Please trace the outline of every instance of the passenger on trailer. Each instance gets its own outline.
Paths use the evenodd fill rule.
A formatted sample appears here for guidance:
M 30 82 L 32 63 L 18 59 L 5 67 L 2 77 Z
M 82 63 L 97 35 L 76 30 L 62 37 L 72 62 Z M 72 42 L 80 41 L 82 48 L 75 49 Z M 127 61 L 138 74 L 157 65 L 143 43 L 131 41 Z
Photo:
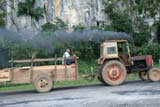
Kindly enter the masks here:
M 63 55 L 64 63 L 65 64 L 70 65 L 74 63 L 75 63 L 75 62 L 71 56 L 70 53 L 70 49 L 66 49 L 66 50 Z

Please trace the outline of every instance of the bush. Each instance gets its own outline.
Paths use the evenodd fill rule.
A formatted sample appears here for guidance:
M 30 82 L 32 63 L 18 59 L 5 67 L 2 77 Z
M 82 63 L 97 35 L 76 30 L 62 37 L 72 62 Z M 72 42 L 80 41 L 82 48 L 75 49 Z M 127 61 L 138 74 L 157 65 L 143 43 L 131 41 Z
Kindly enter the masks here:
M 118 32 L 121 32 L 132 33 L 133 31 L 131 20 L 129 18 L 126 14 L 122 14 L 121 12 L 112 12 L 114 13 L 110 14 L 110 18 L 112 19 L 111 27 L 113 27 L 111 28 Z
M 32 17 L 30 18 L 32 19 L 36 19 L 34 20 L 39 21 L 40 18 L 43 18 L 43 13 L 44 15 L 45 11 L 44 9 L 39 7 L 37 8 L 34 7 L 36 0 L 25 0 L 25 2 L 20 2 L 18 3 L 18 7 L 17 16 L 24 16 L 24 15 Z
M 4 27 L 6 23 L 5 24 L 4 16 L 5 18 L 5 13 L 0 13 L 0 27 Z
M 149 40 L 151 36 L 149 32 L 144 32 L 136 33 L 137 32 L 133 33 L 133 37 L 135 45 L 137 46 L 141 46 L 148 43 Z
M 58 18 L 57 17 L 53 23 L 47 22 L 46 24 L 42 25 L 42 30 L 46 32 L 53 32 L 59 29 L 67 29 L 67 24 L 66 24 L 60 19 Z
M 73 26 L 74 31 L 82 31 L 87 28 L 80 24 L 77 25 Z
M 57 30 L 58 29 L 57 25 L 53 24 L 48 22 L 49 23 L 47 23 L 43 25 L 42 26 L 42 30 L 45 31 L 52 31 L 53 32 Z
M 137 54 L 148 55 L 152 55 L 153 56 L 153 60 L 157 62 L 158 62 L 158 61 L 160 58 L 160 50 L 159 52 L 160 48 L 160 44 L 146 45 L 148 44 L 144 45 L 142 47 L 138 48 L 137 49 Z
M 158 22 L 157 30 L 156 35 L 157 33 L 157 38 L 159 44 L 160 42 L 160 24 Z

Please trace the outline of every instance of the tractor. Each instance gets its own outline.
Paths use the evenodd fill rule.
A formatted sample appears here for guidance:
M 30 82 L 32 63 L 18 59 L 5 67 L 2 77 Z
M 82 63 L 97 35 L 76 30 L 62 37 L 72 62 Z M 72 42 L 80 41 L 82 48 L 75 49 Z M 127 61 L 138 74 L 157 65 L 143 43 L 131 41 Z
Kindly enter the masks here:
M 101 56 L 98 60 L 99 67 L 97 71 L 98 79 L 104 84 L 113 86 L 122 84 L 125 80 L 127 76 L 127 74 L 134 73 L 138 73 L 141 80 L 145 81 L 148 80 L 155 82 L 160 81 L 160 71 L 158 68 L 154 68 L 153 65 L 152 55 L 147 55 L 131 56 L 128 40 L 107 40 L 101 44 L 100 51 L 100 56 Z

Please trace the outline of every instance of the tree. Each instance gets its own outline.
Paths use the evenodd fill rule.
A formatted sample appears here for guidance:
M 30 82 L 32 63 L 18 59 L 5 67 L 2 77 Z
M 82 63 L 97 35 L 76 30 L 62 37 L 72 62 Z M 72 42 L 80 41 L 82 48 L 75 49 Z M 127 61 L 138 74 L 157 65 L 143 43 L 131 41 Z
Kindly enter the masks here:
M 0 0 L 0 27 L 4 27 L 6 23 L 5 24 L 5 19 L 4 19 L 6 15 L 5 12 L 5 2 L 6 4 L 5 0 Z
M 21 16 L 25 15 L 28 16 L 32 17 L 30 18 L 32 19 L 36 19 L 34 20 L 39 21 L 40 18 L 43 18 L 43 13 L 44 15 L 45 11 L 44 9 L 39 7 L 35 8 L 34 6 L 35 4 L 35 0 L 25 0 L 25 2 L 19 2 L 18 5 L 18 14 L 16 15 Z
M 0 27 L 4 27 L 6 23 L 5 24 L 4 16 L 5 18 L 5 13 L 0 13 Z

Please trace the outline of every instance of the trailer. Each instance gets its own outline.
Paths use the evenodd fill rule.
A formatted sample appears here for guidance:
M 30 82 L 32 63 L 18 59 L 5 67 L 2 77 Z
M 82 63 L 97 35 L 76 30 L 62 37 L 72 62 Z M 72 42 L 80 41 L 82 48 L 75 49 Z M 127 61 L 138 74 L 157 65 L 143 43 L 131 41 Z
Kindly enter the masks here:
M 56 58 L 39 59 L 35 59 L 33 56 L 32 59 L 22 60 L 12 60 L 8 62 L 10 62 L 12 67 L 11 68 L 7 68 L 0 70 L 0 82 L 9 82 L 13 84 L 24 84 L 28 83 L 29 84 L 33 84 L 37 92 L 47 92 L 51 90 L 55 82 L 60 81 L 69 81 L 78 80 L 79 78 L 79 73 L 78 66 L 77 57 L 73 57 L 74 63 L 70 65 L 62 64 L 62 63 L 64 59 L 62 58 Z M 54 62 L 54 65 L 40 66 L 35 66 L 36 62 L 37 64 L 39 62 Z M 22 64 L 25 63 L 29 63 L 30 65 L 31 66 L 23 67 L 15 67 L 12 65 L 17 64 Z

